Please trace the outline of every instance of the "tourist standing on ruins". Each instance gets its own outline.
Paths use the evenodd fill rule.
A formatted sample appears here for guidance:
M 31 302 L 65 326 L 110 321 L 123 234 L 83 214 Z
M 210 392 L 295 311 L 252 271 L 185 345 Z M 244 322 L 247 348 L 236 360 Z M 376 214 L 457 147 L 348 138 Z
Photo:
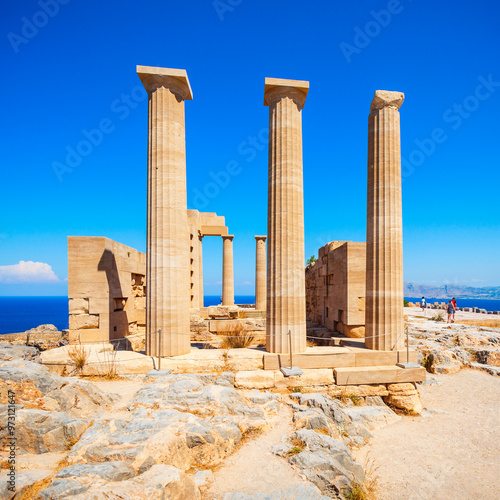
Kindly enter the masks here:
M 452 300 L 450 300 L 447 305 L 447 312 L 448 316 L 447 323 L 451 323 L 455 320 L 451 318 L 453 317 L 454 319 L 455 309 Z
M 454 308 L 453 315 L 453 323 L 455 319 L 456 308 L 457 310 L 457 305 L 455 297 L 453 297 L 452 302 Z
M 422 311 L 424 311 L 426 307 L 426 301 L 424 297 L 422 297 L 420 305 L 421 305 Z

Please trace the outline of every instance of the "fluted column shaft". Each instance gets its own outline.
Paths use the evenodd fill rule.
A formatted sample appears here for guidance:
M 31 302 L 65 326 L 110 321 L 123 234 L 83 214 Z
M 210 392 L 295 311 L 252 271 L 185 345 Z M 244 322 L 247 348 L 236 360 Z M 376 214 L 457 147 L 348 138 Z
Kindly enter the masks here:
M 403 261 L 402 232 L 401 165 L 399 108 L 403 102 L 404 94 L 397 92 L 377 91 L 373 100 L 369 117 L 368 150 L 367 240 L 366 283 L 366 347 L 376 350 L 397 350 L 404 347 Z
M 266 310 L 266 242 L 266 236 L 255 236 L 256 242 L 256 261 L 255 284 L 255 306 L 256 310 Z
M 147 269 L 146 330 L 148 334 L 145 353 L 152 356 L 173 356 L 190 352 L 190 326 L 189 322 L 190 290 L 189 240 L 187 212 L 184 99 L 191 96 L 187 74 L 183 80 L 168 73 L 177 74 L 183 70 L 169 70 L 161 68 L 138 67 L 138 73 L 149 95 L 148 160 Z M 161 328 L 161 342 L 157 332 Z
M 266 79 L 265 102 L 269 107 L 269 131 L 268 215 L 267 281 L 266 348 L 269 352 L 289 353 L 289 342 L 288 333 L 291 329 L 293 352 L 303 352 L 306 348 L 305 268 L 303 195 L 302 124 L 302 110 L 307 95 L 308 83 L 285 80 Z
M 223 280 L 222 301 L 222 305 L 234 305 L 234 282 L 233 259 L 233 235 L 229 235 L 225 236 L 222 236 L 223 240 Z
M 200 308 L 204 307 L 204 293 L 203 272 L 203 265 L 202 250 L 203 246 L 202 241 L 204 236 L 200 234 L 199 237 L 199 306 Z

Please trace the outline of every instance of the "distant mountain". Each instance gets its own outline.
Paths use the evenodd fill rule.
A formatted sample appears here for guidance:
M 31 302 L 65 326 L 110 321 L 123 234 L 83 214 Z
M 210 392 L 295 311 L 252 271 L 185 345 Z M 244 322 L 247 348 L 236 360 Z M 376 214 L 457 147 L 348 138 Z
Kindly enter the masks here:
M 422 297 L 441 298 L 443 299 L 453 297 L 460 299 L 474 298 L 483 299 L 500 299 L 500 286 L 494 287 L 470 287 L 450 284 L 450 285 L 435 286 L 418 284 L 410 282 L 406 282 L 404 285 L 404 296 L 407 297 L 417 298 Z

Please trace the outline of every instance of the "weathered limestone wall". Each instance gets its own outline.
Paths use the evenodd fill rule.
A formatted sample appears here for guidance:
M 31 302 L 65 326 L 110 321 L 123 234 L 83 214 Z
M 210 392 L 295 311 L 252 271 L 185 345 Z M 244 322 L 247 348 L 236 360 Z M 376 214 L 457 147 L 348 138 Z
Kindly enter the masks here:
M 107 341 L 139 333 L 144 333 L 146 322 L 145 316 L 146 298 L 145 276 L 146 272 L 146 255 L 134 249 L 104 237 L 79 237 L 69 236 L 68 241 L 68 282 L 70 343 Z
M 334 241 L 320 248 L 318 252 L 318 261 L 306 267 L 306 308 L 307 320 L 317 323 L 331 330 L 340 332 L 349 337 L 363 337 L 365 333 L 365 286 L 366 244 L 362 242 L 350 242 Z

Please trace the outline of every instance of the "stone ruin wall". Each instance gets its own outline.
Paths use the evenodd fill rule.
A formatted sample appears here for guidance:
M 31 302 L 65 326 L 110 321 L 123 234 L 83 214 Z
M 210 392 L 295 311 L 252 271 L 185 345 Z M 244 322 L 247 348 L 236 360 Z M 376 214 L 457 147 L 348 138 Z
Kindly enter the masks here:
M 306 310 L 307 320 L 316 323 L 333 331 L 337 331 L 349 337 L 364 337 L 365 333 L 366 262 L 366 242 L 351 242 L 333 241 L 320 248 L 318 252 L 318 260 L 306 267 Z
M 144 334 L 146 322 L 146 284 L 145 280 L 146 264 L 146 255 L 134 249 L 104 237 L 68 237 L 68 286 L 69 308 L 69 338 L 71 343 L 83 342 L 82 343 L 113 340 L 135 334 Z

